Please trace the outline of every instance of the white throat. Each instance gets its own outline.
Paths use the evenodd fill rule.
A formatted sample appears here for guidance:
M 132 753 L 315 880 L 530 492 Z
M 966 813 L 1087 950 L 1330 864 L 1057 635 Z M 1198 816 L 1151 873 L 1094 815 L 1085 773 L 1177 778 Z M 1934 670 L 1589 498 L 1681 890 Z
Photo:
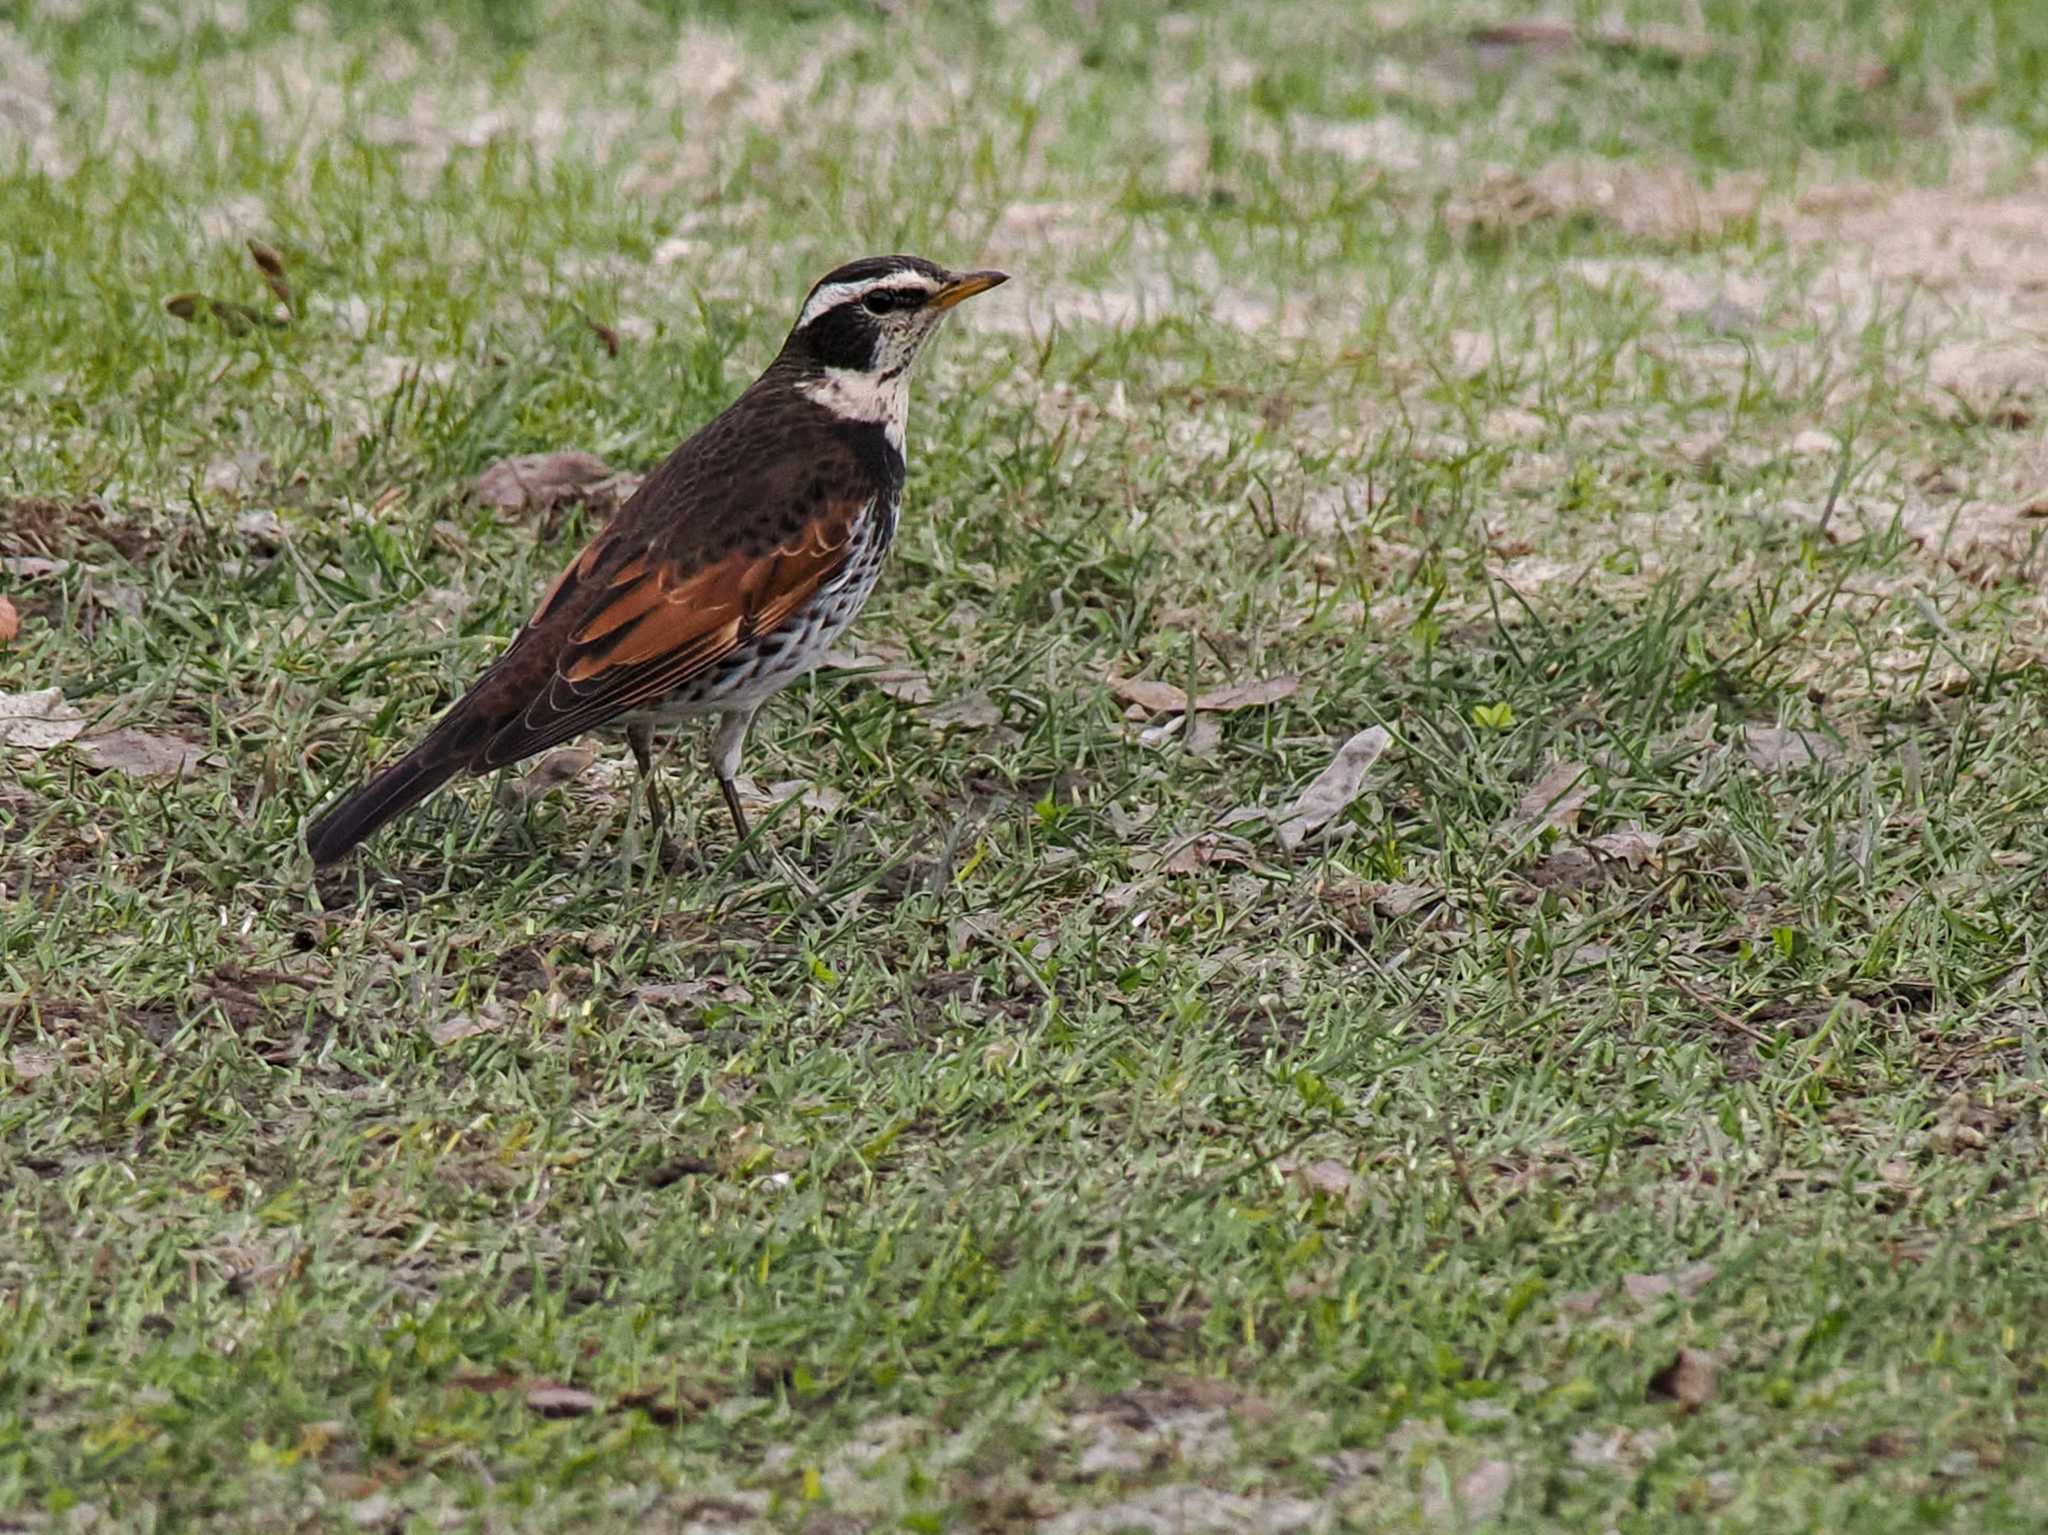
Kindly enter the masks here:
M 820 377 L 798 384 L 799 392 L 842 419 L 881 424 L 889 444 L 900 454 L 904 449 L 909 393 L 909 369 L 905 366 L 891 378 L 853 369 L 825 368 Z

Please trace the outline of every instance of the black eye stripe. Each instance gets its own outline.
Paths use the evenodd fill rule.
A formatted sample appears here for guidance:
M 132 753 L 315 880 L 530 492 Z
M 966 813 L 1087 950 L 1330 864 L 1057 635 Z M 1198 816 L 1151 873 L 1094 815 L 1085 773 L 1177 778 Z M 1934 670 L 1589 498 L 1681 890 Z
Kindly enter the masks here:
M 924 302 L 926 295 L 918 289 L 898 287 L 874 289 L 864 295 L 860 301 L 863 307 L 871 313 L 879 314 L 901 309 L 917 307 Z

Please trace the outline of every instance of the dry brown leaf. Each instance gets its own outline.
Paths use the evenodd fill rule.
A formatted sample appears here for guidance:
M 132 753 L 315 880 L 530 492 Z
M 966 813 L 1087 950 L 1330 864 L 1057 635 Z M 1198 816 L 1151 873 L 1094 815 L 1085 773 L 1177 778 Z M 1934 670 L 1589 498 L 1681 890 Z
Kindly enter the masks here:
M 1250 852 L 1240 840 L 1211 833 L 1205 833 L 1171 849 L 1153 860 L 1144 872 L 1176 874 L 1193 874 L 1214 863 L 1245 864 L 1250 862 Z
M 986 690 L 976 690 L 955 698 L 932 710 L 925 718 L 927 724 L 939 729 L 954 728 L 985 729 L 1002 723 L 1002 711 Z
M 205 749 L 180 738 L 126 727 L 84 737 L 73 742 L 72 751 L 93 771 L 119 773 L 132 778 L 179 778 L 217 761 Z
M 61 1063 L 61 1057 L 56 1050 L 29 1046 L 19 1046 L 12 1050 L 9 1058 L 11 1068 L 17 1079 L 25 1082 L 37 1080 L 53 1073 Z
M 1367 770 L 1387 748 L 1393 739 L 1384 727 L 1374 726 L 1357 733 L 1343 744 L 1332 761 L 1287 810 L 1275 830 L 1282 847 L 1292 853 L 1312 834 L 1344 812 L 1360 793 Z
M 227 497 L 246 496 L 257 490 L 273 472 L 270 458 L 258 452 L 243 450 L 211 460 L 203 471 L 201 482 L 204 489 Z
M 1599 855 L 1626 863 L 1630 869 L 1657 865 L 1663 838 L 1658 834 L 1631 827 L 1593 838 L 1589 844 Z
M 485 505 L 508 511 L 545 511 L 562 501 L 586 497 L 613 477 L 614 471 L 604 461 L 584 451 L 516 455 L 489 466 L 478 478 L 475 488 L 476 497 Z
M 849 672 L 854 680 L 872 685 L 889 697 L 913 706 L 929 704 L 935 695 L 931 682 L 922 670 L 898 656 L 846 652 L 835 649 L 827 652 L 819 663 L 820 669 Z
M 1710 1261 L 1703 1261 L 1678 1270 L 1663 1274 L 1629 1274 L 1622 1277 L 1623 1291 L 1633 1300 L 1645 1303 L 1673 1295 L 1688 1299 L 1695 1295 L 1716 1277 L 1717 1267 Z
M 834 814 L 844 808 L 847 802 L 843 794 L 829 786 L 817 784 L 809 780 L 784 780 L 760 789 L 743 778 L 737 786 L 743 798 L 759 805 L 778 807 L 792 800 L 799 800 L 804 807 L 820 814 Z
M 280 518 L 272 510 L 254 510 L 237 517 L 235 528 L 237 535 L 246 541 L 256 552 L 264 554 L 274 553 L 286 544 L 286 531 Z
M 1577 1317 L 1590 1317 L 1599 1313 L 1608 1293 L 1603 1284 L 1562 1293 L 1558 1298 L 1558 1307 L 1561 1312 Z
M 1146 715 L 1204 712 L 1224 713 L 1276 703 L 1300 691 L 1301 679 L 1296 676 L 1282 676 L 1223 687 L 1197 695 L 1191 707 L 1185 689 L 1157 679 L 1127 679 L 1110 672 L 1102 678 L 1114 696 Z
M 85 727 L 83 714 L 63 700 L 61 688 L 52 687 L 32 692 L 0 695 L 0 749 L 9 747 L 41 751 L 69 742 L 82 733 Z
M 599 757 L 598 748 L 587 746 L 564 748 L 550 753 L 525 775 L 520 786 L 522 797 L 531 800 L 551 790 L 568 784 L 589 768 Z
M 1253 707 L 1269 706 L 1296 694 L 1302 688 L 1299 676 L 1283 675 L 1248 683 L 1229 686 L 1203 693 L 1195 699 L 1194 708 L 1198 711 L 1225 713 Z
M 527 1407 L 541 1416 L 549 1418 L 564 1418 L 588 1415 L 601 1409 L 603 1401 L 594 1394 L 579 1388 L 542 1380 L 528 1387 L 524 1399 Z
M 1750 765 L 1764 772 L 1790 771 L 1805 767 L 1833 765 L 1846 759 L 1844 749 L 1818 731 L 1770 726 L 1744 726 L 1739 733 L 1739 743 Z
M 1417 882 L 1369 882 L 1358 886 L 1357 896 L 1371 904 L 1380 915 L 1397 919 L 1410 915 L 1419 909 L 1440 899 L 1444 893 L 1436 887 Z
M 1159 724 L 1145 727 L 1135 732 L 1135 739 L 1139 745 L 1148 749 L 1161 749 L 1181 732 L 1188 720 L 1188 715 L 1176 714 Z M 1132 733 L 1127 729 L 1127 739 Z
M 488 1374 L 464 1374 L 453 1377 L 449 1382 L 451 1386 L 483 1393 L 488 1393 L 517 1388 L 521 1383 L 521 1377 L 504 1371 Z
M 4 595 L 0 595 L 0 647 L 9 644 L 18 636 L 20 626 L 18 614 L 13 605 Z
M 1522 842 L 1546 829 L 1570 830 L 1593 788 L 1589 769 L 1582 763 L 1563 758 L 1555 762 L 1517 804 L 1513 812 L 1495 828 L 1495 840 L 1504 845 Z
M 1278 1170 L 1284 1175 L 1291 1177 L 1304 1191 L 1337 1199 L 1348 1205 L 1362 1202 L 1365 1192 L 1363 1181 L 1351 1168 L 1333 1159 L 1318 1159 L 1305 1163 L 1281 1164 Z
M 1204 760 L 1213 760 L 1221 748 L 1223 728 L 1220 718 L 1214 713 L 1201 713 L 1193 716 L 1187 729 L 1184 746 L 1189 755 Z
M 1457 1483 L 1455 1504 L 1433 1483 L 1423 1497 L 1423 1515 L 1433 1523 L 1455 1522 L 1460 1529 L 1475 1529 L 1490 1522 L 1498 1515 L 1515 1480 L 1516 1472 L 1512 1463 L 1499 1459 L 1482 1460 Z
M 1518 47 L 1545 53 L 1563 53 L 1586 49 L 1645 55 L 1672 64 L 1703 62 L 1713 57 L 1716 50 L 1712 39 L 1692 30 L 1654 24 L 1632 27 L 1612 25 L 1583 28 L 1564 21 L 1530 20 L 1506 22 L 1472 28 L 1466 36 L 1480 50 L 1501 50 Z
M 492 1032 L 502 1023 L 502 1017 L 493 1009 L 485 1009 L 475 1013 L 452 1013 L 428 1029 L 428 1035 L 434 1046 L 443 1047 L 461 1040 Z
M 1105 683 L 1117 698 L 1150 714 L 1185 713 L 1188 706 L 1187 694 L 1183 689 L 1168 683 L 1152 679 L 1124 679 L 1113 673 L 1104 677 Z
M 719 1004 L 743 1006 L 753 1001 L 751 992 L 721 976 L 714 975 L 673 982 L 642 985 L 631 993 L 631 1000 L 658 1009 L 693 1005 L 708 1006 Z
M 8 556 L 0 559 L 0 572 L 26 579 L 66 574 L 73 566 L 74 561 L 36 556 Z
M 934 691 L 928 677 L 917 668 L 906 665 L 895 665 L 860 673 L 861 680 L 873 686 L 892 699 L 913 706 L 929 704 L 934 696 Z
M 1695 1409 L 1712 1399 L 1715 1391 L 1719 1364 L 1710 1355 L 1688 1348 L 1681 1348 L 1674 1359 L 1650 1378 L 1646 1389 L 1649 1399 L 1673 1401 L 1686 1411 Z

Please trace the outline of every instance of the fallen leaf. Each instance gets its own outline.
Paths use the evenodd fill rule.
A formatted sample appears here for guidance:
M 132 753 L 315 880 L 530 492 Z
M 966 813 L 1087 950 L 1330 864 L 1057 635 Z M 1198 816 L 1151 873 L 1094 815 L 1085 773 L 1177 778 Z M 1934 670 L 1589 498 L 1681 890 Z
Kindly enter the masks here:
M 735 1006 L 744 1006 L 753 1000 L 751 992 L 721 976 L 708 976 L 667 983 L 652 983 L 635 988 L 630 995 L 631 1000 L 658 1009 L 697 1004 L 707 1006 L 719 1003 Z
M 954 728 L 985 729 L 1002 723 L 1002 710 L 986 690 L 976 690 L 955 698 L 930 711 L 925 717 L 927 724 L 939 729 Z
M 1300 691 L 1301 679 L 1295 676 L 1281 676 L 1248 683 L 1227 686 L 1198 695 L 1191 706 L 1185 689 L 1157 679 L 1127 679 L 1110 672 L 1102 678 L 1115 697 L 1139 710 L 1141 716 L 1198 712 L 1224 713 L 1276 703 Z
M 582 498 L 613 477 L 613 468 L 592 454 L 576 451 L 516 455 L 493 464 L 480 475 L 475 486 L 476 498 L 485 505 L 508 511 L 545 511 L 561 501 Z
M 879 668 L 863 670 L 857 674 L 859 679 L 899 702 L 915 706 L 930 703 L 934 696 L 932 685 L 923 672 L 914 667 L 903 664 L 887 664 Z
M 1681 1348 L 1674 1359 L 1649 1379 L 1646 1395 L 1653 1400 L 1671 1400 L 1687 1411 L 1705 1404 L 1715 1393 L 1718 1364 L 1710 1355 L 1688 1348 Z
M 1168 744 L 1186 725 L 1188 715 L 1177 714 L 1159 724 L 1145 727 L 1137 732 L 1135 738 L 1139 745 L 1148 749 L 1158 749 Z
M 1562 1293 L 1558 1298 L 1558 1310 L 1574 1316 L 1589 1317 L 1599 1313 L 1608 1292 L 1603 1284 Z
M 1594 838 L 1589 845 L 1602 856 L 1624 862 L 1632 869 L 1655 864 L 1663 841 L 1661 835 L 1636 828 L 1627 828 Z
M 1804 767 L 1832 765 L 1843 760 L 1846 754 L 1841 747 L 1819 732 L 1801 729 L 1770 726 L 1744 726 L 1738 733 L 1740 745 L 1750 765 L 1764 772 L 1789 771 Z
M 601 1399 L 588 1391 L 552 1382 L 537 1382 L 526 1391 L 524 1400 L 527 1407 L 541 1416 L 549 1418 L 565 1418 L 587 1415 L 601 1409 Z
M 244 450 L 212 460 L 203 471 L 201 484 L 204 489 L 223 496 L 243 496 L 253 491 L 273 472 L 270 460 L 261 453 Z
M 0 558 L 0 572 L 26 579 L 63 574 L 71 570 L 74 561 L 36 556 L 12 556 Z
M 785 780 L 760 789 L 742 780 L 741 798 L 775 808 L 796 799 L 806 808 L 820 814 L 834 814 L 846 807 L 846 797 L 836 789 L 807 780 Z
M 4 595 L 0 595 L 0 647 L 11 643 L 19 633 L 19 620 L 17 612 L 11 603 Z
M 61 688 L 52 687 L 38 691 L 15 694 L 0 694 L 0 746 L 42 751 L 69 742 L 84 731 L 84 717 L 78 710 L 63 700 Z
M 1219 717 L 1212 713 L 1195 714 L 1187 730 L 1184 746 L 1188 754 L 1201 760 L 1214 760 L 1222 744 L 1223 726 Z
M 136 729 L 122 728 L 77 739 L 71 749 L 91 771 L 119 773 L 132 778 L 177 778 L 193 774 L 212 760 L 207 750 L 178 737 L 156 734 Z
M 1629 1274 L 1622 1277 L 1623 1291 L 1632 1299 L 1639 1302 L 1649 1302 L 1675 1294 L 1689 1300 L 1715 1278 L 1719 1270 L 1711 1261 L 1703 1261 L 1678 1270 L 1663 1274 Z
M 1100 905 L 1104 911 L 1114 914 L 1118 914 L 1128 910 L 1146 893 L 1148 887 L 1135 881 L 1124 881 L 1109 887 L 1100 898 Z
M 558 750 L 549 754 L 524 776 L 520 787 L 523 798 L 532 800 L 553 789 L 566 785 L 579 776 L 597 760 L 599 753 L 596 747 L 581 746 Z
M 10 1065 L 16 1077 L 22 1081 L 33 1081 L 49 1075 L 55 1071 L 62 1060 L 56 1050 L 26 1046 L 14 1047 L 10 1055 Z
M 281 549 L 287 540 L 284 526 L 275 512 L 268 510 L 255 510 L 243 514 L 236 519 L 235 529 L 238 536 L 245 540 L 258 553 L 269 554 Z
M 1154 858 L 1145 871 L 1150 873 L 1193 874 L 1213 863 L 1246 864 L 1250 862 L 1250 851 L 1239 839 L 1222 837 L 1214 833 L 1204 833 Z
M 1481 1461 L 1457 1483 L 1455 1505 L 1434 1485 L 1424 1496 L 1424 1516 L 1434 1522 L 1446 1522 L 1455 1518 L 1460 1528 L 1478 1528 L 1497 1517 L 1515 1479 L 1515 1467 L 1509 1462 L 1497 1458 Z
M 1182 689 L 1166 682 L 1149 679 L 1125 679 L 1111 673 L 1103 679 L 1115 697 L 1150 714 L 1185 713 L 1188 707 L 1187 693 Z
M 714 988 L 712 981 L 701 979 L 693 979 L 676 982 L 648 984 L 635 988 L 631 995 L 633 1001 L 656 1007 L 672 1007 L 702 1000 L 712 996 Z
M 1709 38 L 1681 28 L 1652 24 L 1634 28 L 1611 25 L 1583 29 L 1569 22 L 1528 19 L 1476 27 L 1468 32 L 1468 39 L 1481 50 L 1519 47 L 1547 53 L 1570 52 L 1581 48 L 1647 55 L 1668 63 L 1696 63 L 1712 58 L 1716 47 Z
M 345 1505 L 348 1516 L 357 1527 L 363 1529 L 386 1529 L 403 1523 L 405 1508 L 390 1492 L 379 1491 Z
M 851 674 L 855 680 L 869 684 L 898 701 L 913 705 L 929 704 L 935 695 L 931 682 L 920 669 L 897 656 L 847 652 L 834 649 L 828 651 L 819 663 L 820 669 L 843 671 Z
M 1362 1201 L 1364 1194 L 1364 1183 L 1351 1168 L 1333 1159 L 1319 1159 L 1305 1163 L 1280 1165 L 1279 1171 L 1293 1178 L 1307 1193 L 1324 1195 L 1351 1204 Z
M 1199 711 L 1225 713 L 1253 707 L 1269 706 L 1296 694 L 1301 689 L 1301 680 L 1298 676 L 1285 675 L 1244 684 L 1229 686 L 1201 694 L 1195 699 L 1194 710 Z
M 1599 860 L 1583 848 L 1576 846 L 1558 846 L 1543 856 L 1525 875 L 1537 889 L 1555 892 L 1561 896 L 1577 894 L 1604 886 L 1608 877 L 1602 872 Z
M 1384 727 L 1376 726 L 1360 731 L 1343 744 L 1332 761 L 1287 810 L 1275 831 L 1283 848 L 1292 853 L 1307 837 L 1344 812 L 1360 793 L 1366 772 L 1393 740 Z
M 1668 1425 L 1636 1432 L 1618 1424 L 1607 1428 L 1588 1427 L 1574 1436 L 1569 1449 L 1570 1458 L 1578 1465 L 1602 1468 L 1639 1467 L 1654 1458 L 1672 1435 Z
M 447 1016 L 427 1030 L 431 1042 L 438 1047 L 444 1047 L 461 1040 L 492 1032 L 502 1023 L 502 1017 L 480 1013 L 455 1013 Z
M 1359 887 L 1358 894 L 1372 905 L 1380 915 L 1396 919 L 1408 916 L 1420 908 L 1441 898 L 1442 892 L 1434 886 L 1417 882 L 1370 882 Z
M 1495 840 L 1503 845 L 1520 843 L 1546 829 L 1569 830 L 1576 820 L 1579 811 L 1594 789 L 1586 765 L 1567 759 L 1557 760 L 1518 802 L 1514 811 L 1495 828 Z
M 521 1385 L 521 1377 L 510 1373 L 497 1372 L 489 1374 L 466 1374 L 455 1376 L 449 1381 L 450 1385 L 463 1389 L 486 1393 L 510 1389 Z

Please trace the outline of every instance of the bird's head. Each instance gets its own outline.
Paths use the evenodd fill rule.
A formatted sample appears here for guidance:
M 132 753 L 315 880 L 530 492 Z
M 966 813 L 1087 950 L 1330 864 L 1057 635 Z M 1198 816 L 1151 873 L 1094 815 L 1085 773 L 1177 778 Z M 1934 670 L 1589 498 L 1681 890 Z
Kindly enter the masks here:
M 871 379 L 878 384 L 900 380 L 950 310 L 961 301 L 1007 281 L 1006 273 L 994 271 L 955 273 L 915 256 L 893 255 L 856 260 L 829 273 L 812 288 L 784 347 L 784 357 L 812 369 Z

